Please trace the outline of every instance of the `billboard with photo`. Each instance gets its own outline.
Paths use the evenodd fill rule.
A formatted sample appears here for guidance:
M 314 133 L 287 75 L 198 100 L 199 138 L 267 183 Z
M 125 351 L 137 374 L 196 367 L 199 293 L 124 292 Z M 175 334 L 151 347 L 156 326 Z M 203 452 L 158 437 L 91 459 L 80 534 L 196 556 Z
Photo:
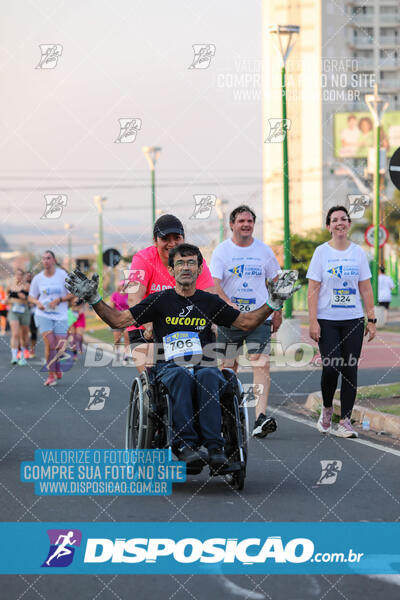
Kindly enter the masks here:
M 336 158 L 367 158 L 368 154 L 368 148 L 373 147 L 375 142 L 374 135 L 374 126 L 371 112 L 367 111 L 365 112 L 352 112 L 336 113 L 334 116 L 334 153 Z M 400 145 L 400 111 L 394 111 L 385 113 L 382 120 L 381 143 L 387 152 L 387 156 L 391 156 Z

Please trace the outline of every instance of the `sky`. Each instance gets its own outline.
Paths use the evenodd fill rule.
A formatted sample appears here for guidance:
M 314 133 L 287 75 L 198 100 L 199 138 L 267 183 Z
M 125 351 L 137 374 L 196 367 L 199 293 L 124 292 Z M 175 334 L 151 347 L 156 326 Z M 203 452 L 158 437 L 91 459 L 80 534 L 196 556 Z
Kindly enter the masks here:
M 142 146 L 155 145 L 162 148 L 156 171 L 158 210 L 175 213 L 185 224 L 187 240 L 202 245 L 218 239 L 218 221 L 214 208 L 207 220 L 190 219 L 194 209 L 194 194 L 209 194 L 225 200 L 227 212 L 242 203 L 249 203 L 260 216 L 255 235 L 261 236 L 262 125 L 260 73 L 261 63 L 261 3 L 236 0 L 174 0 L 167 2 L 159 0 L 104 0 L 72 2 L 38 0 L 21 3 L 7 3 L 1 0 L 0 41 L 0 72 L 3 80 L 0 117 L 0 231 L 12 250 L 25 245 L 39 252 L 51 247 L 61 259 L 67 252 L 65 224 L 72 224 L 73 255 L 93 251 L 98 219 L 93 197 L 98 194 L 107 198 L 104 207 L 104 244 L 128 252 L 151 244 L 151 205 L 150 172 L 142 150 Z M 193 61 L 195 44 L 213 44 L 215 50 L 207 69 L 189 68 Z M 43 219 L 46 195 L 66 195 L 66 205 L 58 219 Z M 116 143 L 120 132 L 119 119 L 140 119 L 136 139 L 128 143 Z M 56 44 L 60 53 L 53 68 L 39 68 L 42 44 Z

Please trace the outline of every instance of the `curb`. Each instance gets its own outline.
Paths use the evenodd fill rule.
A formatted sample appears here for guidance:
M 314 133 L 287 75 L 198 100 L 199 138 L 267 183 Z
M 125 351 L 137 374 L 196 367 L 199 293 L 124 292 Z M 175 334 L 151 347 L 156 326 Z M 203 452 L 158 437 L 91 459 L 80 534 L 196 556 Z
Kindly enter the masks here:
M 361 424 L 364 418 L 367 417 L 370 423 L 370 430 L 377 432 L 384 432 L 400 439 L 400 417 L 398 416 L 384 413 L 356 404 L 353 409 L 352 418 Z M 305 403 L 305 408 L 315 413 L 322 405 L 322 396 L 321 392 L 314 392 L 309 394 Z M 340 414 L 340 400 L 333 400 L 334 414 Z

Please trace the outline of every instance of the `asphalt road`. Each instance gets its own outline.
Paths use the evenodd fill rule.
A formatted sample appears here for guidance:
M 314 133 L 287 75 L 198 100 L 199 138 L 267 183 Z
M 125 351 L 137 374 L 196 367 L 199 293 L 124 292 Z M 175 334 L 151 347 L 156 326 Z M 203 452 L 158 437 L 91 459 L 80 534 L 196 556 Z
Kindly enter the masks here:
M 270 409 L 276 412 L 278 431 L 263 440 L 251 440 L 247 477 L 243 492 L 233 491 L 222 478 L 208 478 L 206 471 L 183 484 L 175 484 L 172 497 L 37 497 L 32 484 L 19 481 L 20 461 L 32 460 L 36 448 L 123 448 L 126 410 L 131 382 L 136 372 L 134 368 L 108 366 L 85 368 L 83 358 L 64 377 L 61 383 L 53 388 L 43 388 L 45 376 L 38 361 L 31 361 L 28 367 L 10 367 L 6 338 L 0 338 L 1 423 L 0 456 L 1 469 L 0 496 L 2 521 L 240 521 L 396 521 L 400 519 L 399 445 L 379 437 L 374 442 L 386 444 L 379 447 L 356 441 L 321 436 L 311 421 L 298 414 L 296 410 L 308 393 L 319 388 L 319 371 L 281 371 L 273 373 L 270 402 Z M 68 599 L 149 598 L 202 600 L 207 598 L 294 599 L 322 598 L 327 599 L 374 598 L 377 594 L 389 600 L 399 597 L 400 576 L 281 576 L 168 575 L 160 576 L 24 576 L 1 576 L 2 597 L 10 599 Z M 360 384 L 397 381 L 399 377 L 394 369 L 365 369 L 360 371 Z M 102 410 L 87 410 L 90 386 L 110 387 L 110 394 Z M 343 464 L 333 485 L 320 485 L 321 460 L 339 461 Z M 243 382 L 250 381 L 249 374 L 241 374 Z

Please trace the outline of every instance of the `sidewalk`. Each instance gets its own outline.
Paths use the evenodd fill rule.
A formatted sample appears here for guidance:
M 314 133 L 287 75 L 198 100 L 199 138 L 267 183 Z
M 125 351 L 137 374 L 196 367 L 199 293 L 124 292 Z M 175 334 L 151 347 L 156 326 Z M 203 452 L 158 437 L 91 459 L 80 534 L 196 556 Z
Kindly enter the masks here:
M 357 400 L 352 412 L 352 417 L 360 426 L 365 419 L 369 421 L 369 430 L 375 433 L 381 433 L 388 434 L 397 439 L 400 439 L 400 416 L 382 411 L 389 406 L 395 410 L 400 414 L 400 395 L 394 397 L 363 399 L 361 405 Z M 304 406 L 306 410 L 316 413 L 320 411 L 322 404 L 322 393 L 320 391 L 312 393 L 308 396 Z M 336 398 L 333 402 L 334 410 L 334 414 L 340 415 L 340 401 Z M 358 393 L 362 392 L 363 388 L 359 388 Z M 379 388 L 384 386 L 376 386 Z

